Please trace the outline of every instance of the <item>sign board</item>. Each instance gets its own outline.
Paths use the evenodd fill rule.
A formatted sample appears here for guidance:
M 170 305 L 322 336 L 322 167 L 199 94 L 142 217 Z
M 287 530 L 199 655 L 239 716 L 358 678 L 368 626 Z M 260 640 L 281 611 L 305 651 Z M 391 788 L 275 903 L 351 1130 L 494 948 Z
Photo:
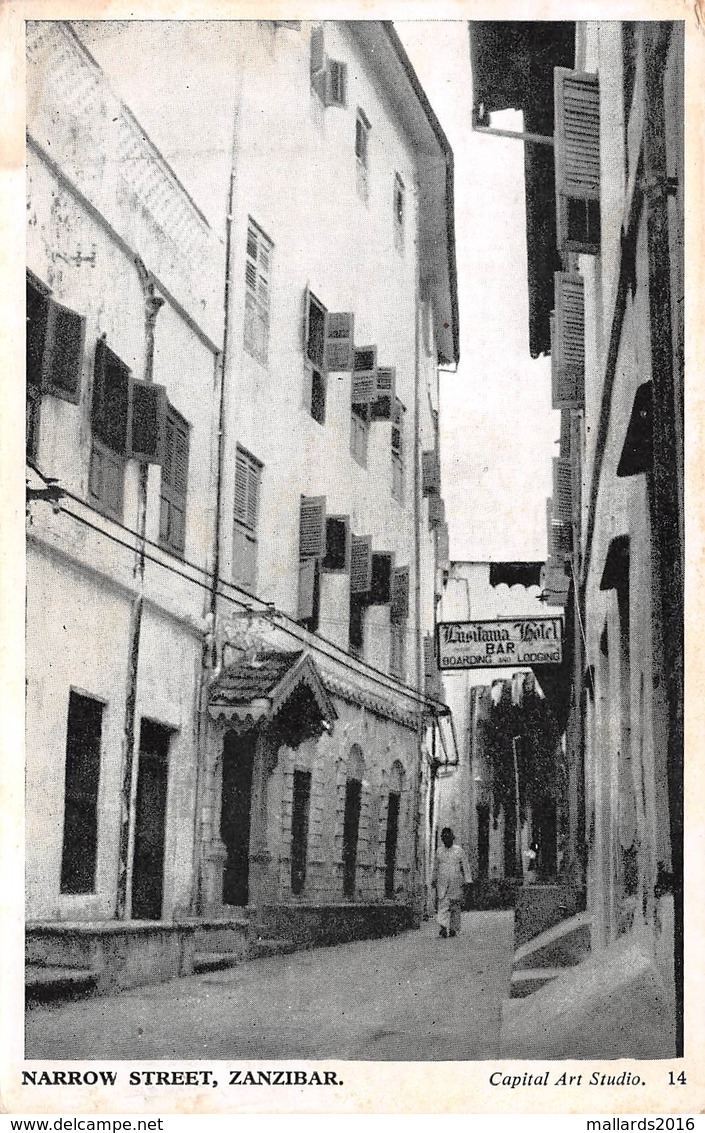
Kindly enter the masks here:
M 442 622 L 437 625 L 438 660 L 440 669 L 445 671 L 478 668 L 495 668 L 553 664 L 560 664 L 562 659 L 562 617 L 525 617 L 484 621 Z

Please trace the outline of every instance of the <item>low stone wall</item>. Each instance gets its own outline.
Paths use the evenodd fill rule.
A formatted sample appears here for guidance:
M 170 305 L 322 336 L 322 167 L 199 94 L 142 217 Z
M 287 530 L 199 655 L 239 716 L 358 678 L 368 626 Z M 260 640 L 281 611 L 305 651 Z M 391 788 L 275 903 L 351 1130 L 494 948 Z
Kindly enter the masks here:
M 556 884 L 536 884 L 518 888 L 515 905 L 514 938 L 515 950 L 555 925 L 585 910 L 586 898 L 584 887 Z
M 412 907 L 389 902 L 376 904 L 279 905 L 261 908 L 258 920 L 258 931 L 263 937 L 290 940 L 301 948 L 323 945 L 331 945 L 349 941 L 393 935 L 413 927 L 414 919 Z
M 521 880 L 513 878 L 493 878 L 474 881 L 470 886 L 466 905 L 468 910 L 506 909 L 514 907 L 517 893 L 521 888 Z
M 26 964 L 40 966 L 61 966 L 95 972 L 95 988 L 100 994 L 172 979 L 193 973 L 195 925 L 160 922 L 110 922 L 28 924 L 26 931 Z

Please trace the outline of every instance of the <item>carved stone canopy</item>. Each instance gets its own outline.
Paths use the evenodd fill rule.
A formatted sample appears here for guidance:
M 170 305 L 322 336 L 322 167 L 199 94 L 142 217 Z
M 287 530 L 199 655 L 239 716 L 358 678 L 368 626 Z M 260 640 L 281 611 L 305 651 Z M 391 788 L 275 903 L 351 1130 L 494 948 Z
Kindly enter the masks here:
M 225 722 L 238 733 L 265 727 L 279 743 L 296 748 L 306 739 L 319 737 L 324 731 L 331 732 L 337 713 L 314 662 L 307 652 L 284 652 L 271 650 L 252 657 L 243 657 L 228 667 L 217 679 L 210 690 L 208 711 L 212 719 Z

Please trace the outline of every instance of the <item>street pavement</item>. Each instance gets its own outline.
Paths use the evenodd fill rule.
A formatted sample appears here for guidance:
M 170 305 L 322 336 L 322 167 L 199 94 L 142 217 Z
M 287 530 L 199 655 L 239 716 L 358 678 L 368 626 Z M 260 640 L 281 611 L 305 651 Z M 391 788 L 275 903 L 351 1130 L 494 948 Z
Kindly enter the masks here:
M 439 940 L 434 920 L 396 937 L 357 942 L 251 961 L 230 969 L 130 990 L 114 996 L 38 1004 L 27 1009 L 25 1057 L 29 1059 L 127 1059 L 246 1059 L 257 1060 L 326 1059 L 413 1061 L 495 1059 L 500 1053 L 501 1002 L 508 994 L 513 948 L 513 914 L 502 910 L 465 913 L 459 937 Z

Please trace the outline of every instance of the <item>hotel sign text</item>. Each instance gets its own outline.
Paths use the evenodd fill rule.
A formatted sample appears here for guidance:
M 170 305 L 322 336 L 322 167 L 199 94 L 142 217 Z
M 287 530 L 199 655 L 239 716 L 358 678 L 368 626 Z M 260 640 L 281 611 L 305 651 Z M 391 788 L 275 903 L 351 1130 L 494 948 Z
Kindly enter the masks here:
M 486 621 L 442 622 L 437 625 L 438 662 L 441 670 L 454 670 L 527 666 L 538 664 L 559 664 L 562 659 L 562 619 L 558 617 L 538 617 Z

